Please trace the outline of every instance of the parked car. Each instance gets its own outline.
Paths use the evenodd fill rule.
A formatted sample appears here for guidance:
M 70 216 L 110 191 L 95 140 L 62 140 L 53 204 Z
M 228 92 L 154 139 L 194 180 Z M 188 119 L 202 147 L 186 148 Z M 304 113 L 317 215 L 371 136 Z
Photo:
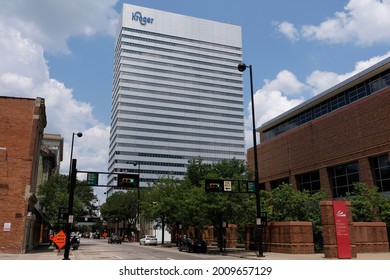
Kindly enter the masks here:
M 182 239 L 181 239 L 178 245 L 179 252 L 180 251 L 194 252 L 201 253 L 207 253 L 207 244 L 203 239 L 197 238 L 184 238 Z
M 116 234 L 111 234 L 109 238 L 108 239 L 108 243 L 110 244 L 114 243 L 121 244 L 122 242 L 122 240 L 120 236 Z
M 157 245 L 157 238 L 155 236 L 149 235 L 145 235 L 139 240 L 139 244 L 142 245 Z

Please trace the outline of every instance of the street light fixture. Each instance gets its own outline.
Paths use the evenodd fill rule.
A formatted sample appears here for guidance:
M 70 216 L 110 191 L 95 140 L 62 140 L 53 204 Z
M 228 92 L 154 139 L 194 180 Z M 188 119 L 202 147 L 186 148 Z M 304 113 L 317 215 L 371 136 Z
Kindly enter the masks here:
M 252 65 L 247 65 L 241 62 L 237 67 L 240 72 L 244 72 L 248 66 L 249 67 L 250 73 L 251 100 L 252 115 L 253 135 L 254 162 L 255 187 L 256 203 L 257 214 L 256 221 L 258 238 L 257 239 L 259 243 L 258 248 L 259 249 L 258 256 L 263 258 L 262 235 L 262 228 L 261 217 L 260 194 L 259 182 L 258 165 L 257 151 L 256 130 L 255 118 L 254 101 L 253 81 L 252 72 Z
M 72 167 L 73 151 L 74 141 L 74 137 L 76 134 L 79 138 L 83 136 L 84 135 L 80 132 L 76 133 L 73 132 L 72 136 L 71 149 L 70 159 L 69 174 L 69 181 L 70 179 L 71 171 Z

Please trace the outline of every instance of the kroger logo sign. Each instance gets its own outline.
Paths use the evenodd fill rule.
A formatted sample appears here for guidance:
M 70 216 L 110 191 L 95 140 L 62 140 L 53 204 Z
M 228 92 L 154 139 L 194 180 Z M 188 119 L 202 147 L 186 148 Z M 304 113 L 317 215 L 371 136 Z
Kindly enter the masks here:
M 154 20 L 153 18 L 147 17 L 143 17 L 141 13 L 141 12 L 136 11 L 138 12 L 133 12 L 132 15 L 132 20 L 135 21 L 139 21 L 141 25 L 152 24 Z

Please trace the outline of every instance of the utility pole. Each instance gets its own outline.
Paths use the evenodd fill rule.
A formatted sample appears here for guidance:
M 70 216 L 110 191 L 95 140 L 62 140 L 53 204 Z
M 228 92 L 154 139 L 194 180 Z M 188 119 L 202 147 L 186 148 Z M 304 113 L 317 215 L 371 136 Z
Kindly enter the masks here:
M 77 159 L 72 159 L 71 171 L 70 176 L 69 192 L 68 213 L 67 221 L 66 226 L 66 240 L 65 247 L 64 256 L 63 260 L 71 260 L 69 259 L 70 247 L 70 240 L 71 232 L 73 221 L 73 211 L 74 197 L 74 193 L 76 184 L 77 168 L 76 170 Z

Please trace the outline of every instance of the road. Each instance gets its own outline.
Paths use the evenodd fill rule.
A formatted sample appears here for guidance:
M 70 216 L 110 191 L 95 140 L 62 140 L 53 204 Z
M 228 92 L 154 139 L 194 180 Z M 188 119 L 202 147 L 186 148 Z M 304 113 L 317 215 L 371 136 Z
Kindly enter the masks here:
M 79 249 L 72 251 L 73 259 L 78 260 L 210 260 L 225 259 L 227 260 L 238 259 L 233 256 L 223 256 L 219 254 L 207 254 L 195 253 L 181 252 L 174 246 L 171 247 L 158 245 L 159 246 L 142 246 L 136 243 L 108 244 L 107 239 L 86 239 L 82 238 Z

